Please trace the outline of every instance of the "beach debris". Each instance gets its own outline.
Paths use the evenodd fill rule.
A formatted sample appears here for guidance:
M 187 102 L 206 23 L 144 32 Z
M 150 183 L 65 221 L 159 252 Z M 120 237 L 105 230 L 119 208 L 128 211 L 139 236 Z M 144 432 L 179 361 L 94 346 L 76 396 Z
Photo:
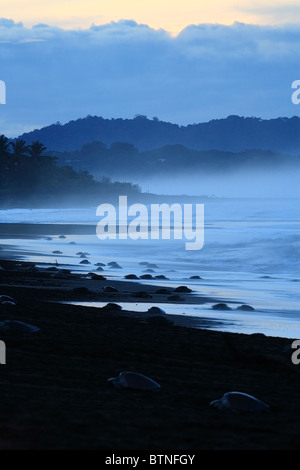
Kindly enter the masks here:
M 149 314 L 161 315 L 165 315 L 167 313 L 162 309 L 158 307 L 154 306 L 150 308 L 149 308 L 147 312 Z
M 72 241 L 68 243 L 70 244 L 68 245 L 76 245 L 76 242 Z
M 260 279 L 274 279 L 272 277 L 268 275 L 263 275 L 265 276 L 261 276 Z
M 91 264 L 90 261 L 89 261 L 86 259 L 83 260 L 79 263 L 82 264 L 86 264 L 84 265 Z
M 79 258 L 87 259 L 87 256 L 85 254 L 83 254 L 79 256 L 81 257 Z
M 255 309 L 251 306 L 244 304 L 242 305 L 237 307 L 237 310 L 248 311 L 255 311 Z
M 242 392 L 232 391 L 224 394 L 222 398 L 211 402 L 210 405 L 215 407 L 219 409 L 219 410 L 226 409 L 234 411 L 251 412 L 267 411 L 270 408 L 269 405 L 254 397 L 248 394 Z
M 154 279 L 152 275 L 148 274 L 144 274 L 146 275 L 142 275 L 141 274 L 140 279 L 145 280 L 152 280 Z
M 174 301 L 184 301 L 184 300 L 181 296 L 177 295 L 172 295 L 168 297 L 167 300 Z
M 105 286 L 103 289 L 103 292 L 110 293 L 115 293 L 119 292 L 118 289 L 117 289 L 113 287 L 108 285 L 109 286 Z
M 22 333 L 27 333 L 29 334 L 39 332 L 40 330 L 39 328 L 30 324 L 25 323 L 21 321 L 11 320 L 6 320 L 2 322 L 0 322 L 0 331 L 5 332 L 10 332 L 15 333 L 13 332 Z
M 61 235 L 57 238 L 64 239 L 68 238 L 64 235 Z
M 133 297 L 147 299 L 151 299 L 152 297 L 151 295 L 143 291 L 138 291 L 133 294 Z
M 153 273 L 156 271 L 154 269 L 150 268 L 147 269 L 143 272 L 148 273 Z
M 168 278 L 166 276 L 162 275 L 159 275 L 155 276 L 155 279 L 160 280 L 168 280 Z
M 105 271 L 104 270 L 100 265 L 96 270 L 96 271 L 101 272 Z
M 160 386 L 157 382 L 150 378 L 139 373 L 125 371 L 120 373 L 118 377 L 114 378 L 109 378 L 107 382 L 111 383 L 114 387 L 119 388 L 132 389 L 146 391 L 152 391 L 159 390 Z
M 121 311 L 122 309 L 123 308 L 119 305 L 115 303 L 108 303 L 107 305 L 102 308 L 106 311 Z
M 214 310 L 231 310 L 231 309 L 227 304 L 221 303 L 219 303 L 212 306 L 213 311 Z
M 148 263 L 148 268 L 157 269 L 159 268 L 156 264 L 152 263 Z
M 137 276 L 134 274 L 128 274 L 130 275 L 126 275 L 125 278 L 126 279 L 136 280 L 139 279 L 138 276 Z
M 90 256 L 90 254 L 86 252 L 77 252 L 76 255 L 78 256 L 82 256 L 82 255 L 86 257 L 89 256 Z
M 102 267 L 106 266 L 104 263 L 100 262 L 99 262 L 95 264 L 95 266 Z
M 163 289 L 159 289 L 154 293 L 158 294 L 167 295 L 171 294 L 171 293 L 168 289 L 162 288 Z
M 53 240 L 52 239 L 52 237 L 47 237 L 45 238 L 44 239 L 44 240 L 49 241 Z
M 143 266 L 147 266 L 150 264 L 147 262 L 140 262 L 139 265 Z
M 192 290 L 186 286 L 181 286 L 177 287 L 175 290 L 174 288 L 174 292 L 187 293 L 193 292 L 192 291 Z
M 53 252 L 52 250 L 52 254 L 64 254 L 62 252 L 58 250 L 54 250 Z
M 147 319 L 147 323 L 154 326 L 169 326 L 173 325 L 173 322 L 164 316 L 156 315 L 154 316 L 152 316 Z
M 0 295 L 0 304 L 2 304 L 7 302 L 14 303 L 12 304 L 16 305 L 16 300 L 9 296 L 5 295 Z
M 188 279 L 195 280 L 201 280 L 202 278 L 198 275 L 194 275 L 192 276 Z

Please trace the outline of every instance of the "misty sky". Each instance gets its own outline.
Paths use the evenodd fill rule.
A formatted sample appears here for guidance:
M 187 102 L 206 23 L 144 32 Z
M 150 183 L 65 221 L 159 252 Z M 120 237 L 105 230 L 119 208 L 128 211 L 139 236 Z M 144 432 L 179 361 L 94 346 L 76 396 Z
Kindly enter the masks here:
M 0 133 L 12 136 L 59 121 L 63 123 L 90 114 L 110 118 L 114 117 L 131 118 L 139 114 L 181 124 L 197 123 L 234 114 L 266 118 L 299 115 L 299 107 L 291 102 L 292 81 L 299 79 L 299 26 L 296 22 L 298 6 L 292 2 L 286 6 L 276 0 L 270 7 L 267 2 L 251 3 L 245 0 L 239 3 L 214 1 L 210 3 L 190 0 L 186 1 L 140 2 L 135 1 L 123 2 L 111 1 L 104 5 L 94 1 L 57 2 L 15 1 L 1 1 L 1 14 L 7 18 L 0 19 L 0 79 L 6 82 L 6 105 L 0 104 Z

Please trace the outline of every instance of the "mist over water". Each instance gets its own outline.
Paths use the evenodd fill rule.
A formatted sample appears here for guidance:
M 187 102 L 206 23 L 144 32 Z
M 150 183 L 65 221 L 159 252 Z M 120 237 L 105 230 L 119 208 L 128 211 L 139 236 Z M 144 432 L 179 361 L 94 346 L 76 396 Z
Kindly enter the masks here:
M 264 170 L 245 169 L 229 173 L 225 172 L 213 174 L 209 172 L 192 172 L 188 171 L 177 174 L 170 174 L 168 178 L 158 176 L 148 177 L 144 179 L 139 178 L 137 182 L 143 191 L 149 191 L 150 193 L 163 194 L 200 196 L 204 195 L 231 198 L 297 198 L 300 194 L 300 190 L 299 167 L 285 167 L 272 169 L 268 168 Z

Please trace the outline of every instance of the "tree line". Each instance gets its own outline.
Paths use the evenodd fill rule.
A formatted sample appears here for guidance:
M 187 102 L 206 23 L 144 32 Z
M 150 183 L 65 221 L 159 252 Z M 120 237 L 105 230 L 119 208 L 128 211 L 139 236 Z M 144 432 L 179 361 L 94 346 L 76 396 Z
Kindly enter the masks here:
M 35 207 L 55 204 L 64 205 L 83 205 L 88 203 L 97 205 L 114 195 L 138 193 L 140 188 L 130 183 L 111 182 L 108 178 L 103 177 L 100 181 L 96 181 L 88 171 L 77 171 L 69 165 L 59 166 L 55 157 L 46 155 L 46 147 L 39 141 L 34 141 L 30 146 L 21 138 L 11 141 L 4 135 L 0 135 L 0 207 Z

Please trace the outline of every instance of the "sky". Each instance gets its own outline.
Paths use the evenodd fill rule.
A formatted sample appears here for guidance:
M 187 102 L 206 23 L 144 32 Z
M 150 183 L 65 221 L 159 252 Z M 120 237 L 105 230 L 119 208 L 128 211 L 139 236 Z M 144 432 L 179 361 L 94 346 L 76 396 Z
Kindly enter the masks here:
M 50 25 L 69 29 L 81 27 L 88 28 L 93 24 L 103 24 L 124 19 L 132 19 L 139 23 L 146 24 L 152 28 L 157 29 L 161 28 L 173 34 L 177 34 L 188 25 L 193 24 L 208 23 L 231 24 L 237 22 L 260 24 L 272 24 L 295 23 L 299 20 L 300 6 L 298 0 L 291 0 L 287 3 L 281 0 L 209 0 L 150 0 L 111 0 L 107 1 L 99 0 L 50 0 L 1 0 L 1 16 L 23 22 L 25 26 L 31 26 L 38 23 L 46 23 Z
M 221 118 L 234 114 L 268 119 L 285 116 L 299 115 L 299 106 L 292 103 L 292 83 L 300 78 L 299 44 L 300 40 L 300 6 L 294 1 L 285 4 L 279 0 L 254 2 L 246 0 L 239 1 L 159 0 L 146 1 L 128 0 L 111 0 L 107 2 L 96 0 L 46 0 L 1 0 L 0 39 L 0 81 L 5 82 L 5 105 L 3 97 L 3 88 L 0 87 L 0 132 L 10 137 L 56 122 L 65 122 L 89 115 L 98 115 L 107 118 L 133 118 L 137 113 L 184 125 Z

